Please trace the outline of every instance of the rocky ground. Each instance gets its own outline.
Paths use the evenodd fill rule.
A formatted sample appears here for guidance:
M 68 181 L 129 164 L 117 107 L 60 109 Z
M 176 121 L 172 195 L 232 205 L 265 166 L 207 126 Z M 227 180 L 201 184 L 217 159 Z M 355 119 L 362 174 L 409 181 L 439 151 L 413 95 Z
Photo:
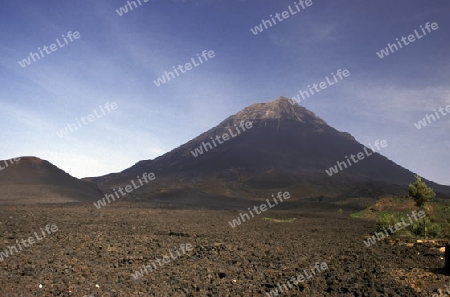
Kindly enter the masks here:
M 443 272 L 443 253 L 438 250 L 442 243 L 417 243 L 411 239 L 387 239 L 367 248 L 362 241 L 374 230 L 374 222 L 350 218 L 346 212 L 297 210 L 267 211 L 232 229 L 228 222 L 239 215 L 238 211 L 163 209 L 148 205 L 116 205 L 98 210 L 91 205 L 42 206 L 2 206 L 0 213 L 0 251 L 54 223 L 59 230 L 0 262 L 0 296 L 233 296 L 265 296 L 279 284 L 285 284 L 315 263 L 327 263 L 327 269 L 320 271 L 313 277 L 284 290 L 279 296 L 428 296 L 450 283 L 450 277 Z M 156 270 L 136 279 L 131 275 L 145 264 L 150 265 L 171 252 L 175 256 L 158 265 Z M 184 253 L 179 251 L 182 244 L 192 244 L 192 250 Z M 181 256 L 176 255 L 177 248 Z

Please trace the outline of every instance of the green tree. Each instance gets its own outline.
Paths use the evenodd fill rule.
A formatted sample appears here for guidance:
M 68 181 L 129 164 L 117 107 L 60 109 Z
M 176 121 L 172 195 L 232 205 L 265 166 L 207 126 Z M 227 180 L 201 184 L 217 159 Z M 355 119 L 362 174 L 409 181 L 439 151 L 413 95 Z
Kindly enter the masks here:
M 426 185 L 426 183 L 422 181 L 421 177 L 416 175 L 415 176 L 415 181 L 411 184 L 409 186 L 409 196 L 414 200 L 417 207 L 420 208 L 424 208 L 425 203 L 430 201 L 434 199 L 436 195 L 434 191 Z M 427 237 L 427 229 L 426 222 L 424 221 L 419 223 L 419 225 L 423 224 L 423 229 L 425 237 L 426 239 Z
M 425 203 L 430 201 L 434 199 L 436 195 L 434 191 L 426 185 L 426 183 L 422 181 L 421 177 L 416 175 L 415 176 L 415 181 L 409 185 L 409 196 L 414 200 L 417 207 L 422 208 L 425 204 Z

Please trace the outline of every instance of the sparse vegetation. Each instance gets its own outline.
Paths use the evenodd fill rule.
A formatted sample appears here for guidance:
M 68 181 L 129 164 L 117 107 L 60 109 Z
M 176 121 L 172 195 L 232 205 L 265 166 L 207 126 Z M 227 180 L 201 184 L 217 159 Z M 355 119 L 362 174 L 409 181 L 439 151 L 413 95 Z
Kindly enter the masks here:
M 272 222 L 281 223 L 292 222 L 296 220 L 296 218 L 283 219 L 279 219 L 264 217 L 263 220 L 274 221 Z
M 362 210 L 362 211 L 350 214 L 350 217 L 353 218 L 366 218 L 367 216 L 367 212 L 369 211 L 365 210 Z
M 433 201 L 429 201 L 426 207 L 426 218 L 415 222 L 406 228 L 395 233 L 393 236 L 420 237 L 424 237 L 426 232 L 426 237 L 431 238 L 450 238 L 450 203 L 446 202 Z M 387 197 L 380 200 L 376 203 L 359 212 L 350 214 L 350 217 L 361 219 L 371 219 L 376 221 L 376 231 L 381 232 L 385 228 L 392 226 L 401 221 L 402 217 L 406 220 L 408 215 L 414 210 L 415 206 L 410 197 L 406 198 L 402 197 Z M 407 203 L 408 199 L 411 203 Z
M 406 228 L 396 232 L 395 235 L 405 236 L 410 237 L 420 237 L 425 236 L 425 230 L 427 230 L 427 237 L 441 237 L 444 235 L 442 233 L 443 225 L 433 221 L 428 216 L 423 219 L 418 221 L 414 221 L 411 225 Z M 376 232 L 381 232 L 385 229 L 398 223 L 403 219 L 407 221 L 408 212 L 395 212 L 391 213 L 383 212 L 379 214 L 376 227 Z

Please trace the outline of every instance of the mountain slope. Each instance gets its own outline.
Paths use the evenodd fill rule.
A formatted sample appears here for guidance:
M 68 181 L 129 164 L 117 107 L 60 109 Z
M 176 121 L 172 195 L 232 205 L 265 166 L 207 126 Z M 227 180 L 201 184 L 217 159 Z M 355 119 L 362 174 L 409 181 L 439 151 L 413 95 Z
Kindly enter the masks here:
M 0 203 L 28 204 L 39 203 L 59 203 L 81 201 L 91 201 L 101 198 L 102 193 L 95 184 L 75 178 L 48 162 L 35 157 L 22 157 L 19 161 L 12 163 L 8 162 L 9 166 L 0 171 L 0 187 L 2 190 L 0 193 Z M 1 165 L 7 161 L 0 161 Z
M 145 172 L 154 172 L 156 176 L 155 184 L 136 191 L 143 196 L 173 189 L 188 188 L 216 194 L 227 194 L 231 196 L 244 196 L 266 188 L 286 188 L 295 189 L 299 197 L 319 196 L 360 195 L 367 193 L 371 195 L 380 195 L 387 192 L 402 191 L 413 178 L 413 173 L 396 164 L 380 154 L 376 153 L 332 176 L 328 175 L 325 171 L 346 157 L 364 151 L 364 146 L 355 140 L 350 134 L 337 131 L 304 107 L 290 104 L 287 98 L 280 97 L 271 102 L 254 104 L 234 115 L 227 118 L 218 125 L 181 146 L 153 160 L 142 161 L 119 173 L 89 179 L 105 189 L 124 185 Z M 237 136 L 214 147 L 212 140 L 225 133 L 237 135 L 236 128 L 248 121 L 252 123 L 252 128 L 243 131 Z M 191 153 L 200 147 L 204 148 L 202 155 L 197 151 L 197 158 Z M 431 184 L 444 191 L 449 191 L 447 187 Z M 207 141 L 212 147 L 205 151 Z

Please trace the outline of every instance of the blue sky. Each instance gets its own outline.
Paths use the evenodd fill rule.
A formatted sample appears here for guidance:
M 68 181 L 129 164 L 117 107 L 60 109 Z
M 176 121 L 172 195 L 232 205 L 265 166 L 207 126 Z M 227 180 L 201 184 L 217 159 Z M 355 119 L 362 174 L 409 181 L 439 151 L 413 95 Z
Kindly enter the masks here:
M 199 0 L 195 1 L 151 0 L 120 17 L 115 11 L 128 3 L 120 0 L 72 1 L 22 1 L 4 0 L 0 12 L 0 76 L 2 83 L 0 90 L 0 138 L 0 159 L 29 155 L 46 159 L 76 177 L 95 176 L 123 170 L 140 160 L 152 159 L 190 140 L 250 104 L 270 101 L 279 96 L 293 97 L 309 84 L 320 82 L 338 69 L 349 69 L 351 76 L 301 103 L 338 130 L 349 132 L 365 145 L 378 139 L 388 140 L 388 147 L 380 152 L 397 163 L 433 181 L 450 185 L 449 131 L 450 114 L 419 130 L 413 125 L 433 110 L 450 104 L 450 38 L 450 2 L 443 0 L 423 1 L 411 0 L 330 1 L 313 0 L 313 5 L 257 35 L 249 30 L 274 13 L 285 11 L 294 1 L 283 0 L 271 1 L 252 0 L 242 1 Z M 383 59 L 375 54 L 397 38 L 411 34 L 427 22 L 437 22 L 440 28 Z M 157 88 L 153 81 L 178 64 L 184 64 L 204 50 L 216 52 L 214 58 Z M 107 102 L 117 102 L 117 109 L 61 139 L 56 133 L 82 116 L 86 116 Z M 78 31 L 82 37 L 24 68 L 17 63 L 44 46 L 49 46 L 70 31 Z

